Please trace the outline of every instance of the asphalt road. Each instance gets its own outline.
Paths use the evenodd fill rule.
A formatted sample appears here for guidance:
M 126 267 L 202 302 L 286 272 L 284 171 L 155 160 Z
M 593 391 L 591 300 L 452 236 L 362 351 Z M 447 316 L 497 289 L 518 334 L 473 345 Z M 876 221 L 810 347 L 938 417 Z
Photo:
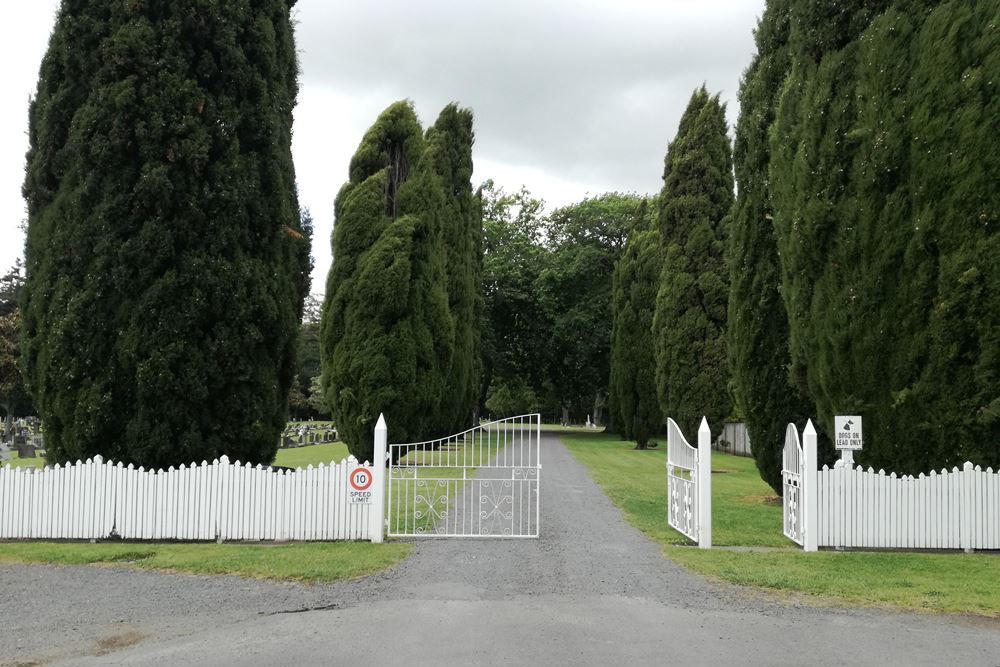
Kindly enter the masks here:
M 630 526 L 555 437 L 543 438 L 541 538 L 534 540 L 420 540 L 411 558 L 392 571 L 360 581 L 331 586 L 308 586 L 88 568 L 0 567 L 0 660 L 75 665 L 607 665 L 720 664 L 757 665 L 1000 665 L 1000 624 L 981 620 L 857 610 L 822 609 L 786 603 L 733 587 L 706 583 L 664 559 L 656 546 Z

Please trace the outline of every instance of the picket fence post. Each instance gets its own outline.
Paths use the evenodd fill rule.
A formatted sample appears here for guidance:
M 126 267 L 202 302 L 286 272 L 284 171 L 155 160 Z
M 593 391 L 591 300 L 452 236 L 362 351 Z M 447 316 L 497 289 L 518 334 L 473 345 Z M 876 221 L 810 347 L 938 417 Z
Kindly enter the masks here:
M 961 498 L 961 504 L 959 533 L 961 542 L 960 546 L 967 553 L 974 552 L 973 536 L 974 532 L 973 509 L 974 502 L 979 499 L 974 497 L 974 465 L 967 460 L 963 466 L 960 478 Z
M 382 543 L 384 539 L 385 522 L 384 517 L 385 511 L 384 506 L 385 496 L 387 445 L 387 427 L 384 414 L 380 414 L 374 433 L 374 448 L 372 466 L 374 498 L 369 516 L 369 535 L 372 543 Z
M 708 549 L 712 547 L 712 507 L 711 484 L 711 432 L 706 418 L 703 417 L 698 433 L 698 475 L 697 486 L 698 492 L 699 548 Z
M 803 458 L 801 476 L 801 499 L 802 507 L 803 548 L 805 552 L 818 551 L 818 530 L 819 526 L 818 497 L 817 433 L 810 419 L 803 432 Z

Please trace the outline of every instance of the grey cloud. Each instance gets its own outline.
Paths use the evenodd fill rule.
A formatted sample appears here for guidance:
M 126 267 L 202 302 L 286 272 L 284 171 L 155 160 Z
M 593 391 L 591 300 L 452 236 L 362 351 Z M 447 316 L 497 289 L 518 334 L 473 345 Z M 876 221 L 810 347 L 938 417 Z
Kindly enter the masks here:
M 735 96 L 739 78 L 752 53 L 752 32 L 764 0 L 681 2 L 665 0 L 498 2 L 428 0 L 348 2 L 299 0 L 298 44 L 302 51 L 303 85 L 328 86 L 344 94 L 368 97 L 376 90 L 386 94 L 385 105 L 400 97 L 410 97 L 426 115 L 454 99 L 474 109 L 477 120 L 477 150 L 494 160 L 537 167 L 571 179 L 606 184 L 608 189 L 658 190 L 663 155 L 692 90 L 703 82 L 729 102 L 730 120 L 736 119 Z

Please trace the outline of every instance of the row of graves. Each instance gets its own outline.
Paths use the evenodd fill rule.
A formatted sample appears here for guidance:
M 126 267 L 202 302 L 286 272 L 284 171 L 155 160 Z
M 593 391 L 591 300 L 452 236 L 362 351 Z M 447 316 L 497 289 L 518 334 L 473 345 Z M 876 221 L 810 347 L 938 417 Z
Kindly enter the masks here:
M 338 440 L 337 428 L 330 424 L 320 424 L 300 422 L 290 422 L 281 435 L 280 448 L 294 448 L 319 444 L 333 443 Z
M 45 456 L 44 443 L 44 436 L 42 432 L 40 419 L 36 417 L 28 417 L 10 421 L 0 421 L 0 461 L 7 461 L 12 458 L 12 454 L 16 452 L 19 458 L 30 458 L 41 457 Z

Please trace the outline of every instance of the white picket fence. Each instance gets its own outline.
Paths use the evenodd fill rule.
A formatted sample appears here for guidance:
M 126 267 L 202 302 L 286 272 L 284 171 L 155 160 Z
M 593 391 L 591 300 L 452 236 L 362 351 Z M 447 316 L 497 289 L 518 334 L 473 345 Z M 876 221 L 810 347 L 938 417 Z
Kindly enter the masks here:
M 816 433 L 810 421 L 804 432 L 800 451 L 795 425 L 789 425 L 786 434 L 783 477 L 786 481 L 784 502 L 785 534 L 809 551 L 819 547 L 989 550 L 1000 549 L 1000 471 L 984 470 L 967 461 L 961 469 L 935 471 L 917 476 L 903 476 L 847 465 L 840 461 L 832 468 L 816 469 Z M 797 492 L 789 493 L 788 483 L 797 476 L 799 481 Z M 801 530 L 793 530 L 800 517 Z
M 116 536 L 125 539 L 164 540 L 278 541 L 293 540 L 382 540 L 384 467 L 361 465 L 352 457 L 341 462 L 291 471 L 231 462 L 224 456 L 214 462 L 155 471 L 104 461 L 100 458 L 45 469 L 0 467 L 0 539 L 100 539 Z M 372 476 L 373 502 L 366 504 L 349 502 L 349 475 L 362 467 Z
M 672 418 L 667 418 L 667 471 L 668 525 L 697 543 L 700 548 L 710 548 L 712 544 L 711 501 L 711 435 L 707 420 L 703 418 L 698 433 L 698 448 L 692 447 L 685 438 L 680 428 Z

